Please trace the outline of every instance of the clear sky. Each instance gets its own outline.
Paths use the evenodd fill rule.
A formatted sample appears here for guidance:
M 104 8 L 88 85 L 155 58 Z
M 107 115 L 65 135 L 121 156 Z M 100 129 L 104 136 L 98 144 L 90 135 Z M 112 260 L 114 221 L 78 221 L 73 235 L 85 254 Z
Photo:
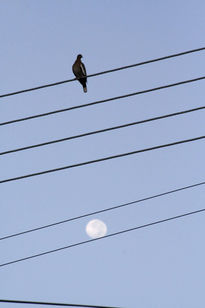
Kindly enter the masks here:
M 0 0 L 0 31 L 1 35 L 0 58 L 0 94 L 72 78 L 72 66 L 77 54 L 81 53 L 89 74 L 109 69 L 204 46 L 204 20 L 205 2 L 201 0 L 180 1 L 90 0 Z M 0 268 L 0 298 L 118 306 L 128 308 L 183 308 L 204 307 L 205 297 L 204 288 L 205 282 L 204 213 L 135 231 Z M 204 181 L 204 140 L 194 142 L 31 178 L 0 185 L 0 237 L 6 235 L 142 198 L 169 190 Z M 204 105 L 204 80 L 198 82 L 42 118 L 0 127 L 1 151 L 2 151 L 86 132 L 192 108 Z M 0 157 L 0 180 L 4 179 L 153 146 L 204 135 L 204 110 L 193 113 L 39 148 Z M 204 76 L 205 53 L 197 53 L 88 79 L 88 93 L 84 94 L 78 81 L 1 99 L 0 104 L 0 122 L 86 103 L 155 87 L 188 79 Z M 92 217 L 104 220 L 108 229 L 108 234 L 198 209 L 204 208 L 204 186 L 195 188 Z M 0 263 L 6 262 L 90 239 L 84 231 L 90 217 L 16 238 L 0 241 Z M 22 307 L 26 305 L 0 304 L 1 308 Z

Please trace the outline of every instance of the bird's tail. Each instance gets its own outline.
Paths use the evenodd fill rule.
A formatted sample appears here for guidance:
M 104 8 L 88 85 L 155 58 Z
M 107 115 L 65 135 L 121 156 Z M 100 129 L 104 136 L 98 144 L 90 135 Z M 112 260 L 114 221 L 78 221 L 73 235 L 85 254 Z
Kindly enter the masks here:
M 85 86 L 83 87 L 84 93 L 87 93 L 87 87 Z

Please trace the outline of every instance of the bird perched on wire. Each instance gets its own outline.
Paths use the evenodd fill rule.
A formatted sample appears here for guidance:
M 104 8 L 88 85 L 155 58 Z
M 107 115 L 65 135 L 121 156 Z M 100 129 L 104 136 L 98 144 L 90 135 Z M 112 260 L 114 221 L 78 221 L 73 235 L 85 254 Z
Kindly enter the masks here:
M 84 92 L 86 93 L 87 91 L 87 85 L 86 87 L 87 77 L 85 65 L 81 62 L 81 58 L 83 57 L 80 53 L 77 57 L 77 58 L 72 67 L 73 72 L 76 77 L 83 87 Z

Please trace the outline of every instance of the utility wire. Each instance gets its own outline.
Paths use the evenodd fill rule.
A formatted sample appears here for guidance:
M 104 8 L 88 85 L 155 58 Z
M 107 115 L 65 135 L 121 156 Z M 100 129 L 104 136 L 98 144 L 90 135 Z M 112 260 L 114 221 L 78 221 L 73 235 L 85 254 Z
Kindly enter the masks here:
M 205 136 L 202 136 L 194 138 L 188 139 L 166 144 L 155 146 L 148 148 L 143 149 L 125 153 L 115 155 L 89 161 L 78 163 L 71 165 L 61 167 L 38 172 L 24 175 L 16 177 L 0 180 L 0 184 L 8 182 L 20 180 L 26 178 L 37 176 L 50 173 L 64 170 L 91 164 L 100 162 L 113 159 L 127 156 L 140 153 L 154 150 L 158 149 L 177 145 L 181 144 L 195 141 L 204 139 L 205 137 Z
M 143 65 L 151 63 L 168 59 L 173 58 L 178 56 L 182 56 L 188 54 L 205 50 L 205 46 L 201 48 L 186 51 L 179 53 L 173 54 L 166 56 L 149 60 L 145 61 L 130 65 L 124 66 L 117 68 L 100 72 L 88 75 L 87 76 L 87 77 L 91 77 L 98 76 L 100 75 L 118 71 L 121 70 L 128 69 L 134 67 Z M 0 94 L 0 98 L 6 97 L 23 93 L 41 89 L 58 85 L 75 81 L 78 78 L 71 78 L 73 79 L 66 80 L 48 84 L 43 85 L 31 88 L 13 92 L 1 95 Z
M 29 233 L 56 226 L 57 225 L 62 224 L 76 220 L 77 220 L 90 216 L 121 208 L 131 205 L 135 205 L 139 203 L 164 196 L 170 194 L 182 191 L 188 189 L 200 186 L 205 184 L 205 180 L 204 182 L 202 182 L 183 187 L 176 189 L 168 191 L 158 194 L 150 196 L 140 199 L 126 203 L 121 204 L 119 205 L 104 209 L 89 213 L 85 214 L 75 217 L 67 219 L 50 224 L 49 224 L 39 227 L 27 230 L 17 233 L 5 236 L 0 238 L 0 240 L 3 240 L 23 235 Z
M 120 308 L 118 307 L 105 306 L 91 305 L 86 305 L 74 304 L 62 303 L 44 302 L 34 301 L 16 300 L 12 300 L 0 299 L 0 304 L 1 302 L 3 303 L 24 304 L 41 305 L 53 306 L 70 307 L 79 307 L 96 308 Z
M 153 222 L 135 227 L 128 229 L 116 232 L 116 233 L 109 234 L 104 236 L 105 237 L 97 238 L 80 242 L 63 247 L 52 250 L 51 250 L 33 255 L 7 262 L 7 263 L 0 264 L 0 267 L 8 266 L 9 265 L 20 262 L 30 259 L 38 257 L 52 253 L 60 251 L 82 245 L 92 242 L 100 240 L 107 238 L 116 236 L 121 234 L 130 232 L 136 230 L 149 227 L 154 225 L 158 224 L 177 219 L 191 215 L 192 215 L 203 212 L 205 211 L 205 208 L 203 208 L 198 210 L 190 212 L 175 216 Z
M 205 79 L 205 76 L 201 76 L 203 77 L 200 77 L 183 81 L 153 88 L 123 95 L 110 98 L 92 102 L 86 104 L 73 106 L 66 108 L 52 111 L 45 113 L 30 116 L 22 118 L 12 120 L 0 123 L 0 126 L 11 124 L 24 121 L 33 119 L 41 117 L 49 116 L 55 114 L 70 111 L 76 109 L 84 108 L 87 107 L 112 101 L 121 99 L 133 96 L 147 93 L 160 90 L 167 88 L 174 87 L 176 86 L 194 82 L 199 81 Z
M 69 141 L 70 140 L 88 136 L 100 133 L 102 133 L 110 131 L 124 128 L 132 126 L 149 122 L 163 119 L 180 115 L 197 111 L 205 109 L 205 106 L 195 108 L 191 109 L 173 113 L 155 117 L 139 121 L 137 121 L 120 125 L 107 128 L 99 130 L 89 132 L 63 138 L 50 141 L 37 144 L 23 147 L 9 150 L 2 152 L 0 152 L 0 155 L 4 155 L 35 148 L 49 145 L 61 142 Z

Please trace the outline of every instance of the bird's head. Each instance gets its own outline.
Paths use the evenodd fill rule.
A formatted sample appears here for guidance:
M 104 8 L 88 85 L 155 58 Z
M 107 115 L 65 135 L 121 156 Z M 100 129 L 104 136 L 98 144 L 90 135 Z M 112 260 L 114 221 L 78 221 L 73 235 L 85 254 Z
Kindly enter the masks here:
M 81 59 L 83 56 L 80 54 L 78 54 L 77 57 L 77 59 Z

